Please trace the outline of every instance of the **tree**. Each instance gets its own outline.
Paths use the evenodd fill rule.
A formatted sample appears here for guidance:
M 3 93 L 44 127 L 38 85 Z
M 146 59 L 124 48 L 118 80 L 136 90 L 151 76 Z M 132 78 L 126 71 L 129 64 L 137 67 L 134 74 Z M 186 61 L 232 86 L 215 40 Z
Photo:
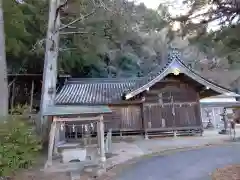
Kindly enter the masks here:
M 185 21 L 185 22 L 190 21 L 197 18 L 200 22 L 202 24 L 206 24 L 211 22 L 216 21 L 221 25 L 224 26 L 228 26 L 232 24 L 238 23 L 240 19 L 240 1 L 238 0 L 227 0 L 229 1 L 223 0 L 206 0 L 202 1 L 194 0 L 184 0 L 182 4 L 188 5 L 189 9 L 188 13 L 186 15 L 182 16 L 179 18 L 182 22 Z
M 173 19 L 181 22 L 183 35 L 187 35 L 191 34 L 191 42 L 198 46 L 205 53 L 221 57 L 223 61 L 228 61 L 231 67 L 239 67 L 240 63 L 238 58 L 240 54 L 240 38 L 239 34 L 240 26 L 239 22 L 240 20 L 240 1 L 236 0 L 231 0 L 227 1 L 223 0 L 208 0 L 204 1 L 192 0 L 185 0 L 184 4 L 190 6 L 188 13 Z M 214 30 L 209 31 L 213 25 L 218 26 L 218 28 Z
M 126 69 L 127 65 L 123 65 L 123 63 L 118 63 L 122 58 L 123 62 L 132 64 L 134 68 L 139 67 L 140 69 L 133 70 L 132 73 L 125 73 L 131 76 L 137 76 L 142 68 L 138 65 L 144 61 L 148 61 L 153 54 L 147 54 L 143 47 L 146 47 L 144 40 L 148 36 L 150 39 L 150 34 L 159 33 L 169 22 L 169 15 L 166 10 L 164 11 L 156 11 L 148 9 L 143 4 L 137 5 L 132 2 L 129 2 L 125 0 L 117 0 L 113 1 L 105 0 L 104 3 L 107 8 L 108 9 L 100 8 L 96 10 L 95 14 L 82 21 L 80 21 L 69 28 L 65 28 L 61 35 L 62 45 L 63 49 L 68 50 L 68 52 L 64 51 L 60 53 L 60 58 L 61 60 L 60 65 L 68 72 L 73 71 L 77 73 L 77 67 L 79 68 L 79 72 L 87 71 L 85 74 L 98 76 L 102 73 L 101 77 L 111 76 L 121 76 Z M 75 3 L 73 11 L 71 4 L 68 7 L 62 16 L 67 15 L 68 19 L 63 19 L 62 23 L 67 24 L 69 20 L 68 18 L 76 16 L 80 12 L 90 13 L 92 9 L 91 1 L 81 1 L 80 10 L 75 7 L 79 7 Z M 95 73 L 88 71 L 90 65 L 95 72 Z M 74 66 L 77 64 L 82 64 L 82 66 Z M 80 56 L 82 58 L 76 58 Z M 84 64 L 88 66 L 83 66 Z
M 60 46 L 59 50 L 60 54 L 58 62 L 58 68 L 61 73 L 68 73 L 80 77 L 108 77 L 108 70 L 111 71 L 110 76 L 119 76 L 124 73 L 124 69 L 121 70 L 121 67 L 126 67 L 126 65 L 119 67 L 117 61 L 122 58 L 128 57 L 132 57 L 131 62 L 135 67 L 139 67 L 139 63 L 152 59 L 151 54 L 146 54 L 142 56 L 145 51 L 142 47 L 144 46 L 144 39 L 149 32 L 160 32 L 163 27 L 168 26 L 169 20 L 169 15 L 165 9 L 157 11 L 147 9 L 143 4 L 137 5 L 132 2 L 121 0 L 117 1 L 103 0 L 105 7 L 101 8 L 97 8 L 94 14 L 75 23 L 66 28 L 61 28 L 80 17 L 91 13 L 94 7 L 93 1 L 78 0 L 69 1 L 68 6 L 61 10 L 61 19 Z M 45 41 L 45 35 L 47 27 L 48 13 L 48 1 L 27 0 L 24 4 L 19 4 L 14 1 L 10 1 L 4 0 L 4 8 L 6 36 L 6 53 L 9 73 L 42 73 Z M 135 70 L 128 76 L 137 76 L 139 70 Z M 106 63 L 105 59 L 109 59 L 111 63 Z
M 0 81 L 1 85 L 0 90 L 0 116 L 7 116 L 8 114 L 8 90 L 7 73 L 6 54 L 5 49 L 5 36 L 4 25 L 3 8 L 3 4 L 2 0 L 0 0 Z
M 14 73 L 18 74 L 23 73 L 42 73 L 43 62 L 42 60 L 44 52 L 42 47 L 38 45 L 43 41 L 38 41 L 43 39 L 45 35 L 47 23 L 47 10 L 48 5 L 47 1 L 29 0 L 24 3 L 20 4 L 13 0 L 9 1 L 8 0 L 4 0 L 3 6 L 4 12 L 5 25 L 6 43 L 6 54 L 8 70 L 8 73 Z

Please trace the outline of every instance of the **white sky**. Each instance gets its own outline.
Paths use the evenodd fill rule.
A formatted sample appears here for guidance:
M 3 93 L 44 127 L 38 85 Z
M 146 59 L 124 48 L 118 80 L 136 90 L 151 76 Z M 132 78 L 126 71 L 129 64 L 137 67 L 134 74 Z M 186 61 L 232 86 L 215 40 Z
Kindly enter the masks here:
M 183 7 L 182 2 L 182 0 L 134 0 L 138 3 L 144 3 L 148 8 L 157 9 L 160 4 L 163 4 L 168 5 L 169 10 L 170 12 L 173 16 L 177 15 L 184 14 L 185 11 L 186 13 L 187 7 Z
M 186 7 L 184 8 L 182 4 L 182 0 L 132 0 L 135 1 L 137 3 L 143 3 L 149 8 L 153 9 L 157 9 L 160 4 L 167 5 L 168 9 L 172 16 L 176 16 L 186 13 L 187 9 Z M 174 23 L 174 29 L 178 29 L 179 27 L 179 23 Z
M 187 6 L 183 6 L 182 1 L 184 0 L 132 0 L 138 3 L 143 3 L 149 8 L 153 9 L 157 9 L 159 5 L 159 4 L 163 4 L 168 6 L 169 12 L 170 12 L 172 16 L 176 16 L 185 14 L 186 13 L 188 9 Z M 210 22 L 208 29 L 211 30 L 218 30 L 219 28 L 219 27 L 217 22 L 212 22 L 211 24 Z M 176 27 L 180 26 L 177 24 L 175 24 Z

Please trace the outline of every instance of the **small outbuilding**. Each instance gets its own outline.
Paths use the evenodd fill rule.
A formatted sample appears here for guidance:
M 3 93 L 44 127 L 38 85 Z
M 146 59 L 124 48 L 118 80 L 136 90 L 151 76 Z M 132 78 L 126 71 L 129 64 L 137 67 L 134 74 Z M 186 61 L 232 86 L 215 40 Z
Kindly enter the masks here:
M 50 122 L 51 126 L 49 136 L 48 159 L 45 167 L 48 168 L 53 165 L 53 155 L 59 155 L 59 146 L 63 146 L 64 143 L 68 143 L 64 136 L 67 130 L 69 130 L 65 128 L 71 128 L 72 132 L 76 132 L 80 127 L 76 125 L 80 124 L 85 126 L 91 124 L 94 129 L 96 124 L 97 145 L 95 148 L 97 153 L 97 148 L 99 148 L 99 160 L 104 163 L 106 160 L 105 154 L 104 139 L 104 115 L 112 112 L 108 106 L 60 106 L 54 105 L 56 106 L 49 106 L 45 112 L 44 111 L 44 116 L 47 116 Z M 75 153 L 72 151 L 77 148 L 78 148 L 76 155 L 77 156 L 81 157 L 81 161 L 84 161 L 83 164 L 86 163 L 87 159 L 86 155 L 87 151 L 87 144 L 83 143 L 80 143 L 75 145 L 74 149 L 69 153 Z M 71 159 L 68 161 L 75 160 L 76 159 Z M 72 154 L 71 157 L 74 157 L 74 154 Z M 62 154 L 63 158 L 64 160 L 64 156 Z M 92 160 L 92 158 L 89 159 Z M 80 158 L 75 158 L 78 159 Z

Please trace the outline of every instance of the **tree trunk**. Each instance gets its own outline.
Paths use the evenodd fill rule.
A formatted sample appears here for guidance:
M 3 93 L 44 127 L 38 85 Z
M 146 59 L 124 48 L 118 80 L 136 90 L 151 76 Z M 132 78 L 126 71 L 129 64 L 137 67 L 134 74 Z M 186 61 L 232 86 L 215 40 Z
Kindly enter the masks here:
M 60 24 L 60 13 L 56 18 L 56 11 L 60 3 L 60 0 L 50 0 L 49 15 L 48 26 L 46 42 L 45 55 L 44 63 L 43 76 L 43 80 L 41 98 L 41 105 L 40 109 L 41 113 L 41 124 L 42 130 L 46 129 L 45 126 L 46 128 L 47 119 L 43 117 L 43 115 L 47 107 L 54 104 L 54 100 L 56 92 L 57 74 L 57 64 L 59 45 L 59 31 L 58 31 Z M 43 135 L 47 133 L 42 131 Z
M 3 8 L 3 2 L 4 1 L 0 0 L 0 116 L 7 116 L 8 114 L 8 90 L 7 71 L 6 56 L 5 47 L 5 36 L 4 27 Z

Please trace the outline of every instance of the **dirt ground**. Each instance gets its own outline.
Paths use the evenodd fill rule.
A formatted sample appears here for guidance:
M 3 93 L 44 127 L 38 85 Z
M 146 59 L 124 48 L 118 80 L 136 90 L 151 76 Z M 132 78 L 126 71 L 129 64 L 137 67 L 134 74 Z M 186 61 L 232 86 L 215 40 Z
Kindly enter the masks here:
M 45 153 L 39 157 L 36 164 L 31 168 L 17 172 L 13 178 L 10 178 L 10 180 L 70 180 L 70 174 L 64 173 L 45 173 L 43 170 L 47 155 Z M 86 173 L 81 176 L 81 180 L 91 180 L 90 176 Z M 80 178 L 78 179 L 80 180 Z
M 214 172 L 212 176 L 212 180 L 240 180 L 240 165 L 230 165 L 223 168 L 219 169 L 218 169 Z
M 70 180 L 70 177 L 65 173 L 55 173 L 47 174 L 42 171 L 43 168 L 47 158 L 46 159 L 47 155 L 46 152 L 42 152 L 41 156 L 37 159 L 37 163 L 32 167 L 28 169 L 20 171 L 21 172 L 16 172 L 15 175 L 12 180 Z
M 46 174 L 38 170 L 27 170 L 29 171 L 25 171 L 17 174 L 13 180 L 70 180 L 70 177 L 65 174 L 61 173 L 56 173 Z

